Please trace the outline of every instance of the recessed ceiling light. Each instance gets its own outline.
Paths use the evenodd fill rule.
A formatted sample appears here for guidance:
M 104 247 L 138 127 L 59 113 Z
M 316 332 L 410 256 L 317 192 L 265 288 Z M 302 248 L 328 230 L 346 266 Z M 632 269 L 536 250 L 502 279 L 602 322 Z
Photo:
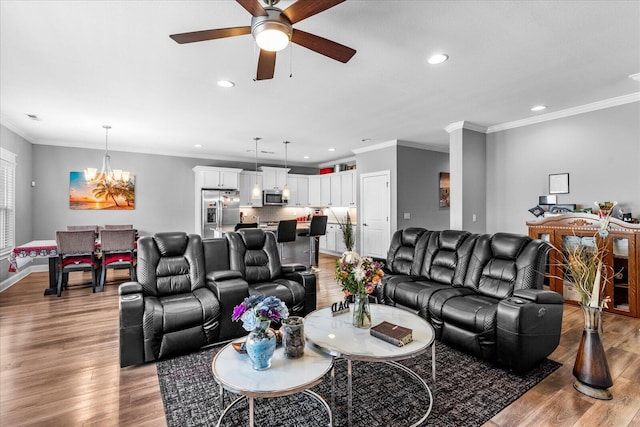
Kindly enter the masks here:
M 440 54 L 435 54 L 428 58 L 427 62 L 432 65 L 434 65 L 442 63 L 448 60 L 449 56 L 443 53 L 438 53 Z
M 26 113 L 25 114 L 26 116 L 31 119 L 37 121 L 39 120 L 38 116 L 36 114 Z
M 221 80 L 217 82 L 218 86 L 225 88 L 230 88 L 235 86 L 235 83 L 231 81 L 227 80 Z
M 541 111 L 546 109 L 548 107 L 545 105 L 538 105 L 531 108 L 532 113 L 533 112 Z
M 362 137 L 361 142 L 367 142 L 371 141 L 371 138 L 363 138 Z
M 335 151 L 335 148 L 330 148 L 327 150 L 331 152 Z
M 309 159 L 309 158 L 308 154 L 307 156 L 302 157 L 305 159 Z
M 195 144 L 194 147 L 197 148 L 202 148 L 202 145 L 200 144 Z

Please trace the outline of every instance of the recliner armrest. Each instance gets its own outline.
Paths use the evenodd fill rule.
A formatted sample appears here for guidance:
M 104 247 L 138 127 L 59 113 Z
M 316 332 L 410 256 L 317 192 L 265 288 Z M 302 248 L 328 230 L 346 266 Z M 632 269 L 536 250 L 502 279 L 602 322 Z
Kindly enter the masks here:
M 521 299 L 532 302 L 540 304 L 563 304 L 564 300 L 563 296 L 556 292 L 552 291 L 543 290 L 537 289 L 522 289 L 520 290 L 516 290 L 514 291 L 512 300 L 517 299 Z
M 240 272 L 230 270 L 226 271 L 212 272 L 207 274 L 206 287 L 212 291 L 218 300 L 220 306 L 219 327 L 219 340 L 222 341 L 242 336 L 247 333 L 242 328 L 242 322 L 235 322 L 231 320 L 234 307 L 242 303 L 245 298 L 249 296 L 249 289 L 248 284 L 241 276 Z M 220 274 L 221 280 L 213 280 L 214 273 L 225 273 L 229 271 L 229 274 Z M 232 273 L 238 273 L 237 277 Z
M 118 289 L 119 295 L 126 295 L 138 293 L 142 293 L 143 289 L 142 285 L 138 282 L 137 282 L 129 281 L 131 282 L 126 282 L 121 284 Z
M 308 314 L 315 310 L 317 305 L 316 282 L 316 277 L 314 273 L 306 271 L 297 271 L 292 273 L 283 274 L 282 278 L 295 281 L 301 284 L 305 289 L 305 296 L 304 315 Z
M 290 264 L 282 264 L 281 267 L 283 274 L 298 272 L 304 271 L 308 268 L 305 265 L 297 263 L 292 263 Z
M 232 279 L 242 278 L 242 272 L 235 270 L 220 270 L 216 271 L 211 271 L 206 274 L 206 281 L 222 281 Z
M 120 366 L 123 367 L 140 364 L 144 362 L 143 335 L 143 326 L 144 300 L 142 292 L 143 289 L 141 284 L 137 282 L 128 282 L 119 285 L 119 304 Z

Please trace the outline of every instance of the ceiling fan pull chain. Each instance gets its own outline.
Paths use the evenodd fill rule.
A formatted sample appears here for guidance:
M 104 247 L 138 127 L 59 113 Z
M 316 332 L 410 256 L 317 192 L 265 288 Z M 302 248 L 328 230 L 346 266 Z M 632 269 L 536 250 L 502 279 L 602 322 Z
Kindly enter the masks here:
M 289 46 L 290 56 L 290 73 L 289 77 L 292 78 L 293 73 L 292 68 L 292 64 L 293 46 L 291 45 Z

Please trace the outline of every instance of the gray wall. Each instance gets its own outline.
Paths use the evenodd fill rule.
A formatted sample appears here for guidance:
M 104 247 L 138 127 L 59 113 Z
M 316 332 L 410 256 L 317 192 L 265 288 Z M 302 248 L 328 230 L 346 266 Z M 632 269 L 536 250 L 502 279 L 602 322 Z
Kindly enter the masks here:
M 526 221 L 534 218 L 527 210 L 537 204 L 538 196 L 548 194 L 548 174 L 569 172 L 570 176 L 570 193 L 558 195 L 558 204 L 570 203 L 592 208 L 594 201 L 616 200 L 626 210 L 632 211 L 634 217 L 640 217 L 640 102 L 636 102 L 619 106 L 489 134 L 487 136 L 487 232 L 504 231 L 522 233 L 527 233 Z
M 33 204 L 32 189 L 30 185 L 32 178 L 32 144 L 10 130 L 3 126 L 0 126 L 0 146 L 5 149 L 12 152 L 17 155 L 16 176 L 16 229 L 15 236 L 16 244 L 30 241 L 34 239 L 32 231 L 33 223 Z M 0 283 L 9 277 L 8 268 L 8 260 L 0 260 Z
M 487 190 L 486 177 L 486 135 L 482 133 L 477 132 L 466 129 L 463 129 L 463 168 L 464 166 L 462 187 L 463 195 L 462 218 L 463 229 L 475 233 L 486 233 L 486 194 Z M 472 217 L 476 215 L 475 221 Z
M 449 154 L 445 153 L 403 146 L 399 145 L 397 149 L 397 160 L 398 164 L 397 175 L 397 229 L 403 229 L 409 227 L 422 227 L 433 230 L 443 230 L 449 228 L 449 208 L 439 208 L 439 172 L 449 172 Z M 408 221 L 404 219 L 404 212 L 410 213 L 411 217 Z
M 357 191 L 360 195 L 360 175 L 364 174 L 389 170 L 390 172 L 390 213 L 391 215 L 390 226 L 391 234 L 397 230 L 397 188 L 396 190 L 398 179 L 397 172 L 398 168 L 397 151 L 397 146 L 391 146 L 368 152 L 360 153 L 356 155 Z M 359 210 L 358 224 L 362 223 Z

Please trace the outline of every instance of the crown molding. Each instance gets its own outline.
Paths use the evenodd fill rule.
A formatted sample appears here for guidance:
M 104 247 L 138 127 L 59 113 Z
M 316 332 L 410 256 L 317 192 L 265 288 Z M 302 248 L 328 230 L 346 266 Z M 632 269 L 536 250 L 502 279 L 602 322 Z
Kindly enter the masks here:
M 487 128 L 467 121 L 461 121 L 455 122 L 450 124 L 444 128 L 446 132 L 450 134 L 454 131 L 461 129 L 465 129 L 470 130 L 481 133 L 487 133 Z
M 353 154 L 359 154 L 368 152 L 390 147 L 397 146 L 399 140 L 395 139 L 393 140 L 365 147 L 352 150 Z
M 37 144 L 37 142 L 32 138 L 28 135 L 24 133 L 21 129 L 12 122 L 9 120 L 4 116 L 0 116 L 0 124 L 32 144 Z
M 399 146 L 425 150 L 430 151 L 434 151 L 448 153 L 449 149 L 448 144 L 447 146 L 443 146 L 432 144 L 426 144 L 409 141 L 399 140 L 397 144 Z
M 490 126 L 487 129 L 487 133 L 491 133 L 520 127 L 581 114 L 626 104 L 636 102 L 640 102 L 640 92 L 637 92 L 609 99 L 567 109 L 538 116 Z

